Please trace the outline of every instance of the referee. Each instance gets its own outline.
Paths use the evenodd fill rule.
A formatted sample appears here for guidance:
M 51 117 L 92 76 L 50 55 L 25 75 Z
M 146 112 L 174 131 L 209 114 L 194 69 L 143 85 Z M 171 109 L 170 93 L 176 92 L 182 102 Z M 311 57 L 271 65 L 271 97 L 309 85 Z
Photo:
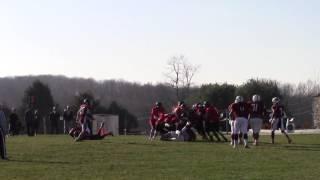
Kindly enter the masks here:
M 5 160 L 8 160 L 6 152 L 5 136 L 7 133 L 7 131 L 6 120 L 4 112 L 2 110 L 2 106 L 0 103 L 0 148 L 1 158 Z

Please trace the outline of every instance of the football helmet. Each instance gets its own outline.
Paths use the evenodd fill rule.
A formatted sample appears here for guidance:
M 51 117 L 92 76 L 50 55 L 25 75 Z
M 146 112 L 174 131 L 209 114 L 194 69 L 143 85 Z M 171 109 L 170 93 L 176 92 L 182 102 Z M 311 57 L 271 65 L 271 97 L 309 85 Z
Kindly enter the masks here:
M 261 97 L 258 95 L 256 94 L 252 96 L 252 100 L 253 102 L 257 102 L 261 100 Z

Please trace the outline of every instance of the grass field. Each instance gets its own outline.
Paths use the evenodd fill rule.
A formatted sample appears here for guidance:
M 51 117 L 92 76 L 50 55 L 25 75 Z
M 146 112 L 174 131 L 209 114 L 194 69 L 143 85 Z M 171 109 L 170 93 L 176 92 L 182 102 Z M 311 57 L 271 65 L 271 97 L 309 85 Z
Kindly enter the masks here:
M 219 143 L 197 142 L 190 143 L 174 142 L 149 141 L 143 136 L 126 136 L 112 137 L 99 141 L 87 141 L 74 143 L 69 136 L 39 136 L 30 138 L 25 136 L 14 137 L 10 137 L 7 142 L 7 147 L 10 161 L 6 161 L 0 160 L 0 180 L 15 179 L 29 179 L 33 180 L 42 179 L 291 179 L 320 179 L 320 135 L 298 135 L 292 136 L 295 143 L 290 145 L 286 144 L 285 138 L 281 136 L 276 137 L 277 144 L 273 145 L 269 143 L 269 136 L 262 136 L 263 143 L 258 147 L 232 149 L 228 143 Z

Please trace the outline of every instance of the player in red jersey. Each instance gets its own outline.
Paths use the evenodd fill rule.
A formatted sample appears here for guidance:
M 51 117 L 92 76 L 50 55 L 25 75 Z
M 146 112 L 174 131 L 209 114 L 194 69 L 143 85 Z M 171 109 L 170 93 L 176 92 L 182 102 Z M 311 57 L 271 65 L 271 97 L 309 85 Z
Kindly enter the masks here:
M 261 97 L 258 95 L 253 95 L 252 100 L 252 102 L 250 102 L 251 108 L 251 112 L 249 116 L 249 120 L 253 133 L 253 138 L 254 140 L 253 145 L 258 145 L 259 135 L 262 126 L 263 120 L 263 116 L 264 116 L 266 111 L 263 102 L 261 101 Z
M 177 129 L 180 130 L 184 127 L 189 119 L 189 110 L 187 106 L 183 101 L 179 101 L 178 104 L 179 105 L 175 108 L 173 113 L 175 114 L 177 123 L 176 126 L 177 124 Z
M 283 118 L 285 113 L 284 110 L 284 106 L 280 104 L 280 98 L 276 97 L 275 96 L 272 100 L 273 106 L 272 104 L 271 110 L 272 108 L 272 116 L 270 120 L 271 126 L 271 136 L 272 144 L 274 144 L 275 133 L 275 129 L 276 130 L 280 128 L 282 133 L 286 136 L 287 139 L 289 144 L 293 141 L 291 139 L 285 131 L 284 123 L 283 122 Z
M 234 124 L 234 131 L 232 138 L 233 143 L 233 147 L 236 148 L 238 141 L 239 134 L 242 133 L 244 138 L 244 147 L 246 148 L 250 147 L 248 145 L 248 133 L 247 135 L 248 127 L 248 116 L 250 112 L 250 105 L 244 101 L 242 96 L 237 96 L 235 100 L 235 103 L 231 104 L 231 112 L 235 119 Z
M 183 101 L 179 101 L 177 107 L 175 107 L 173 112 L 179 120 L 182 118 L 187 116 L 187 109 L 186 105 Z
M 151 128 L 150 133 L 149 139 L 151 140 L 155 138 L 157 133 L 157 128 L 156 126 L 161 122 L 156 122 L 162 119 L 164 114 L 165 114 L 165 109 L 163 107 L 161 102 L 156 102 L 154 106 L 151 111 L 150 115 L 149 124 Z
M 93 121 L 92 113 L 91 115 L 90 108 L 90 104 L 88 100 L 86 99 L 82 102 L 84 102 L 80 107 L 77 113 L 76 122 L 80 125 L 81 129 L 81 131 L 77 138 L 76 137 L 75 141 L 79 141 L 85 138 L 86 134 L 92 135 L 92 133 L 89 124 L 92 119 Z
M 220 135 L 226 143 L 228 141 L 226 137 L 219 131 L 220 121 L 220 116 L 219 116 L 217 108 L 210 104 L 210 103 L 206 101 L 203 103 L 205 110 L 204 118 L 205 122 L 206 132 L 210 138 L 211 141 L 215 141 L 213 139 L 213 137 L 210 132 L 216 137 L 217 141 L 219 141 L 220 143 L 221 140 L 219 136 Z
M 204 119 L 205 109 L 202 103 L 197 103 L 193 105 L 191 110 L 189 114 L 189 119 L 191 123 L 191 124 L 196 130 L 200 136 L 201 136 L 203 140 L 208 140 L 208 138 L 205 131 L 205 124 Z

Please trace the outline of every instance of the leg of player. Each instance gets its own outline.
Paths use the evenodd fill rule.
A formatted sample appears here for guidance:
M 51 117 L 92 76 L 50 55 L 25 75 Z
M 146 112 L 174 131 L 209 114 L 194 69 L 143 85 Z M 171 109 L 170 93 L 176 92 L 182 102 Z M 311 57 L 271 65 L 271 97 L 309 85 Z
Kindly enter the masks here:
M 233 120 L 229 120 L 231 135 L 231 140 L 230 145 L 233 146 L 234 144 L 234 139 L 235 141 L 234 134 L 234 121 Z
M 281 123 L 280 126 L 282 134 L 284 134 L 285 135 L 287 139 L 289 144 L 291 144 L 292 141 L 288 134 L 285 132 L 285 128 L 283 120 L 284 121 L 283 117 L 282 119 L 281 117 L 280 122 Z
M 6 152 L 6 151 L 5 136 L 1 128 L 0 129 L 0 150 L 1 158 L 5 160 L 8 160 Z
M 149 140 L 152 140 L 153 135 L 155 130 L 152 126 L 150 132 L 149 136 Z
M 261 132 L 262 122 L 263 120 L 260 118 L 255 118 L 251 119 L 250 123 L 253 131 L 253 135 L 254 141 L 253 145 L 258 145 L 259 136 L 260 130 Z
M 275 118 L 274 118 L 270 120 L 271 126 L 271 143 L 274 144 L 275 143 L 275 139 L 274 141 L 275 137 L 275 130 L 279 129 L 278 128 L 279 119 Z
M 218 133 L 219 131 L 219 122 L 213 122 L 215 123 L 211 123 L 213 135 L 215 136 L 218 142 L 221 142 L 221 140 Z
M 234 139 L 233 148 L 236 148 L 239 142 L 239 136 L 241 132 L 241 122 L 240 118 L 237 118 L 234 123 Z
M 243 144 L 243 133 L 240 132 L 238 135 L 238 144 Z
M 248 143 L 248 133 L 247 135 L 248 131 L 248 120 L 249 119 L 243 118 L 240 120 L 242 121 L 241 126 L 242 124 L 241 131 L 243 135 L 243 139 L 244 145 L 245 148 L 249 148 Z
M 81 124 L 81 131 L 77 138 L 75 138 L 76 143 L 78 141 L 80 141 L 84 139 L 86 135 L 87 125 L 86 120 L 85 122 Z
M 287 139 L 289 144 L 293 143 L 292 142 L 292 140 L 287 133 L 283 130 L 281 132 L 285 135 Z
M 274 144 L 276 142 L 274 141 L 275 135 L 275 131 L 273 129 L 271 132 L 271 143 Z
M 210 123 L 208 122 L 203 122 L 204 131 L 206 136 L 210 141 L 214 141 L 213 136 L 212 137 L 211 132 L 212 128 Z

